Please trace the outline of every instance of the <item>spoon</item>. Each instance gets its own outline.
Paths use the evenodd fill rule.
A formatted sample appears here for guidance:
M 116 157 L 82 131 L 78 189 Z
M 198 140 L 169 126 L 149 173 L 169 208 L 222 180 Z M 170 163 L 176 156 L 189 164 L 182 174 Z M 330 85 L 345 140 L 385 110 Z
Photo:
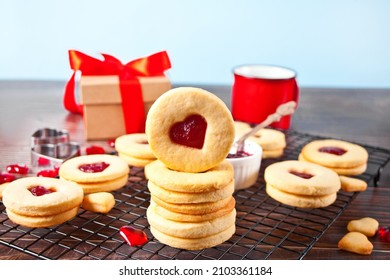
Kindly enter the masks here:
M 294 113 L 295 111 L 296 105 L 297 105 L 295 101 L 291 101 L 286 103 L 282 104 L 277 107 L 276 112 L 270 115 L 262 122 L 256 126 L 251 130 L 240 137 L 235 143 L 236 146 L 237 144 L 237 151 L 236 153 L 242 152 L 244 151 L 245 141 L 246 139 L 254 134 L 261 129 L 266 127 L 273 123 L 274 122 L 278 121 L 284 116 L 290 115 Z

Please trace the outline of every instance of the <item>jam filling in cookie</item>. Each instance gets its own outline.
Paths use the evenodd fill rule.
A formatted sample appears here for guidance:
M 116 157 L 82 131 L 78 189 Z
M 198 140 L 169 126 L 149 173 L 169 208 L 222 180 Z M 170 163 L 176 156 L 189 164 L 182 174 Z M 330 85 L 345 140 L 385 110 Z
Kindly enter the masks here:
M 317 150 L 320 152 L 327 153 L 335 155 L 340 156 L 346 153 L 347 152 L 346 150 L 339 147 L 333 146 L 325 146 L 327 147 L 322 147 Z
M 104 171 L 110 164 L 109 164 L 105 162 L 95 162 L 97 163 L 86 164 L 80 165 L 79 168 L 82 171 L 86 173 L 96 173 Z
M 304 172 L 300 172 L 292 170 L 291 170 L 288 172 L 296 176 L 300 177 L 304 179 L 309 179 L 313 177 L 314 175 Z
M 187 117 L 184 121 L 173 124 L 169 131 L 169 135 L 172 142 L 182 145 L 198 149 L 202 149 L 204 144 L 205 137 L 207 126 L 207 122 L 203 116 L 196 114 L 194 114 Z
M 52 188 L 49 188 L 49 189 L 43 186 L 37 185 L 39 186 L 33 186 L 28 189 L 34 196 L 41 196 L 55 192 L 56 191 Z

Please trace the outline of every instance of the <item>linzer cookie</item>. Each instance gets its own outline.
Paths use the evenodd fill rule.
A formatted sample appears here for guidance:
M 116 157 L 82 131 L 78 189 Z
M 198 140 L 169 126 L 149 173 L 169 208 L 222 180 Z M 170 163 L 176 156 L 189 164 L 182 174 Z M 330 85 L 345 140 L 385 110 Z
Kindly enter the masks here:
M 273 129 L 268 128 L 264 128 L 255 133 L 254 135 L 249 137 L 248 139 L 256 143 L 261 146 L 263 151 L 262 156 L 263 159 L 268 158 L 278 158 L 282 156 L 284 152 L 284 148 L 286 147 L 286 142 L 285 135 L 283 132 Z M 249 124 L 243 122 L 235 121 L 234 126 L 235 124 L 235 136 L 237 139 L 252 129 Z
M 127 162 L 119 157 L 114 155 L 99 154 L 97 155 L 88 155 L 76 157 L 65 161 L 61 166 L 59 170 L 59 175 L 61 179 L 73 182 L 77 184 L 83 188 L 84 193 L 105 192 L 116 190 L 123 187 L 128 182 L 128 174 L 130 169 Z
M 182 87 L 170 90 L 158 98 L 152 106 L 149 111 L 146 122 L 146 132 L 151 149 L 158 159 L 171 169 L 178 171 L 191 172 L 202 172 L 214 167 L 224 160 L 228 154 L 234 139 L 234 123 L 230 112 L 222 100 L 221 100 L 213 94 L 203 89 L 188 87 Z
M 37 177 L 26 177 L 14 181 L 10 183 L 3 193 L 3 202 L 6 207 L 7 214 L 14 223 L 29 227 L 48 227 L 62 223 L 75 217 L 78 212 L 79 207 L 83 199 L 83 192 L 82 188 L 72 183 L 53 178 Z
M 368 153 L 364 148 L 359 145 L 340 140 L 330 139 L 323 140 L 316 140 L 309 143 L 304 146 L 299 156 L 299 160 L 306 161 L 319 164 L 332 169 L 340 175 L 358 175 L 364 172 L 367 169 Z
M 234 234 L 236 213 L 233 195 L 234 189 L 234 170 L 232 164 L 226 160 L 234 139 L 234 123 L 230 113 L 225 104 L 214 95 L 202 89 L 185 87 L 171 90 L 162 95 L 153 105 L 148 114 L 146 124 L 146 134 L 151 148 L 157 160 L 145 166 L 145 174 L 148 179 L 148 186 L 151 196 L 151 203 L 147 210 L 147 216 L 151 232 L 160 242 L 173 247 L 191 250 L 198 250 L 216 246 L 228 240 Z
M 265 169 L 264 178 L 266 182 L 266 191 L 269 196 L 282 203 L 292 206 L 304 208 L 316 208 L 329 206 L 337 199 L 337 193 L 340 188 L 340 180 L 338 174 L 330 169 L 313 163 L 291 160 L 289 161 L 284 161 L 272 164 Z
M 129 134 L 118 137 L 115 141 L 115 148 L 118 153 L 118 156 L 124 159 L 129 165 L 137 167 L 143 167 L 157 159 L 150 148 L 147 138 L 145 133 L 135 133 L 133 134 Z

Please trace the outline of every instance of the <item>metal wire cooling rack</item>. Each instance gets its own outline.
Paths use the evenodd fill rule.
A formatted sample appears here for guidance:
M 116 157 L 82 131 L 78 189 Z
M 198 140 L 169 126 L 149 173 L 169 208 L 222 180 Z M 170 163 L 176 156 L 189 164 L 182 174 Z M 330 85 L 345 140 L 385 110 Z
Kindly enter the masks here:
M 104 215 L 81 210 L 75 218 L 63 224 L 51 228 L 31 229 L 13 224 L 7 217 L 4 205 L 0 202 L 0 243 L 41 259 L 302 259 L 324 233 L 341 214 L 357 194 L 340 191 L 335 203 L 325 208 L 305 210 L 280 204 L 265 194 L 263 175 L 265 167 L 276 161 L 291 159 L 296 159 L 303 145 L 320 137 L 287 130 L 287 145 L 284 156 L 276 160 L 263 160 L 258 182 L 253 187 L 235 192 L 237 214 L 236 225 L 236 232 L 230 240 L 216 247 L 197 251 L 180 250 L 161 244 L 151 235 L 145 213 L 149 203 L 150 194 L 147 187 L 147 182 L 142 169 L 132 168 L 127 186 L 115 192 L 116 205 L 108 214 Z M 369 151 L 369 159 L 367 171 L 359 177 L 367 182 L 370 186 L 375 186 L 379 178 L 381 170 L 390 161 L 390 151 L 369 146 L 362 145 Z M 141 247 L 132 247 L 126 244 L 119 233 L 119 228 L 124 225 L 130 225 L 145 232 L 150 241 Z

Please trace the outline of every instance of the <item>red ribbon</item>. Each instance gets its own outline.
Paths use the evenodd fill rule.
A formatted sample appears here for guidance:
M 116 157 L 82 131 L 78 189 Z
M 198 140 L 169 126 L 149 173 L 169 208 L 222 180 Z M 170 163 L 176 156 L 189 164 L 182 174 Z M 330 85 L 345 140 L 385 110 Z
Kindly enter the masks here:
M 70 79 L 65 86 L 65 92 L 63 102 L 65 109 L 73 113 L 83 114 L 83 107 L 76 102 L 75 91 L 75 75 L 77 71 L 81 71 L 83 75 L 89 76 L 90 75 L 96 76 L 103 75 L 117 75 L 119 78 L 123 112 L 125 120 L 126 133 L 144 132 L 145 114 L 142 93 L 142 89 L 138 77 L 162 76 L 171 66 L 169 58 L 165 51 L 159 52 L 146 57 L 141 58 L 131 61 L 126 64 L 122 64 L 117 58 L 107 54 L 102 54 L 104 60 L 100 60 L 75 50 L 69 50 L 69 55 L 70 65 L 74 72 Z

